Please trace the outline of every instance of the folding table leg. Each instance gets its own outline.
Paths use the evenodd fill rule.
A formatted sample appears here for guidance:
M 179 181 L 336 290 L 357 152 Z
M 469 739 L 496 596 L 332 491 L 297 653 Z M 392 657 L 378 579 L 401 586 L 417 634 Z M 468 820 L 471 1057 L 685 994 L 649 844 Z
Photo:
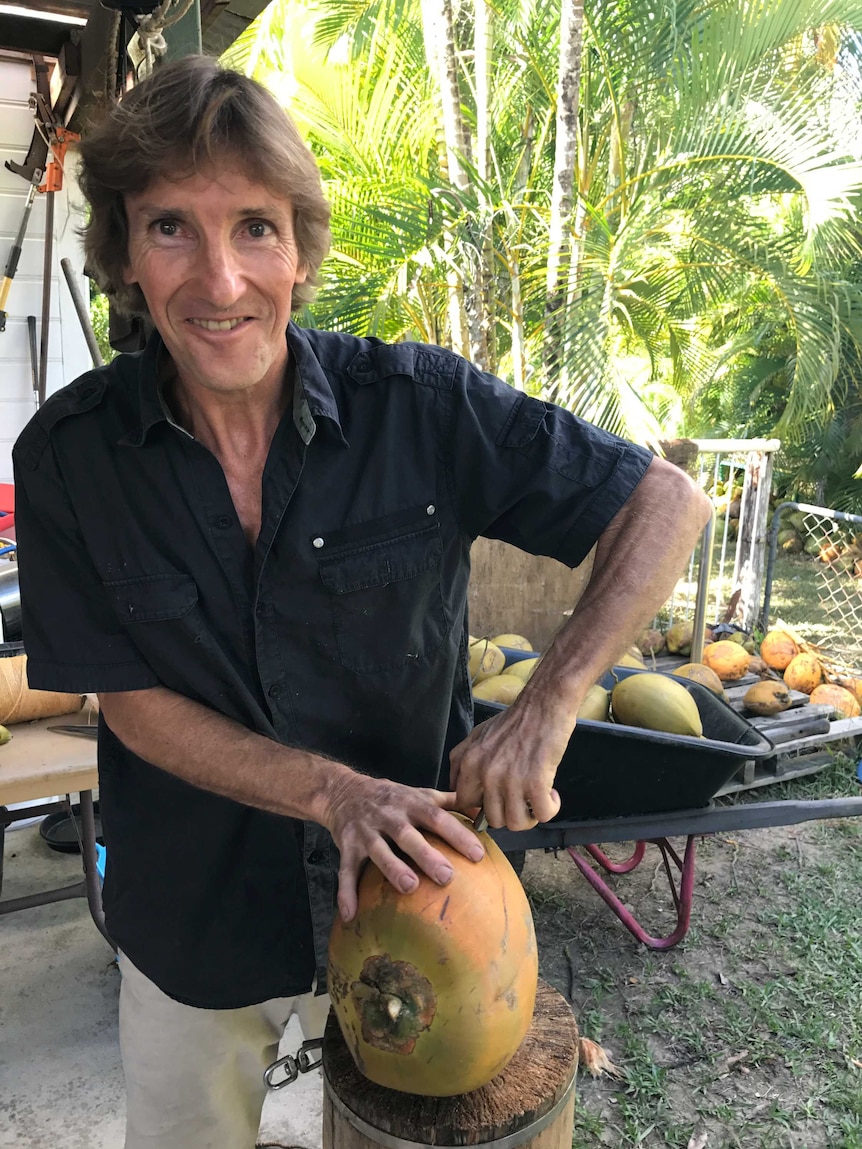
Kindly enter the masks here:
M 81 846 L 87 902 L 94 923 L 109 945 L 116 951 L 116 947 L 107 932 L 102 901 L 101 881 L 99 877 L 97 866 L 95 819 L 92 791 L 80 791 L 79 797 L 80 801 L 82 831 Z
M 681 860 L 666 838 L 650 839 L 660 850 L 677 914 L 676 928 L 668 936 L 657 938 L 648 933 L 607 884 L 602 876 L 572 847 L 567 847 L 567 851 L 585 878 L 635 938 L 648 947 L 657 950 L 668 950 L 682 940 L 689 929 L 693 892 L 697 835 L 688 835 L 684 856 Z M 624 868 L 611 872 L 628 873 L 637 863 L 631 864 L 636 856 L 638 863 L 644 854 L 642 848 L 638 857 L 638 847 L 644 846 L 644 842 L 638 842 L 634 855 L 620 866 Z M 599 848 L 587 846 L 587 850 L 602 866 L 606 857 Z M 675 884 L 670 860 L 680 872 L 679 889 Z

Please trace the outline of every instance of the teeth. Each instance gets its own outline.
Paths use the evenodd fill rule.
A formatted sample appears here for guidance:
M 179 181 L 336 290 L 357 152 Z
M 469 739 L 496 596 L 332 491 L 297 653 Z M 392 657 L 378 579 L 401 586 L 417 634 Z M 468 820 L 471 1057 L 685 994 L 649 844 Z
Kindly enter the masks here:
M 243 318 L 229 319 L 221 321 L 213 320 L 208 320 L 192 318 L 190 322 L 207 330 L 214 331 L 224 331 L 231 330 L 243 322 Z

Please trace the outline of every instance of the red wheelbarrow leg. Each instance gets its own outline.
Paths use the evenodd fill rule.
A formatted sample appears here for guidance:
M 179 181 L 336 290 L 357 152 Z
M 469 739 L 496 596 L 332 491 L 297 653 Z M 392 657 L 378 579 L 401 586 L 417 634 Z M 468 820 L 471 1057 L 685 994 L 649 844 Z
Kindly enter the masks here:
M 635 851 L 625 862 L 615 863 L 597 846 L 593 844 L 585 844 L 583 848 L 609 873 L 622 874 L 630 872 L 638 866 L 645 854 L 646 841 L 638 841 L 635 845 Z
M 610 888 L 600 874 L 572 847 L 567 847 L 567 851 L 585 878 L 636 939 L 649 948 L 656 950 L 668 950 L 683 939 L 689 929 L 693 892 L 697 835 L 688 835 L 684 857 L 682 861 L 665 838 L 651 840 L 661 852 L 677 914 L 677 927 L 666 937 L 658 938 L 649 934 Z M 675 885 L 669 862 L 669 857 L 681 872 L 679 891 Z M 602 854 L 598 847 L 587 848 L 594 857 L 593 849 Z M 629 863 L 638 855 L 636 849 Z M 635 867 L 624 863 L 630 869 Z M 638 846 L 645 845 L 639 841 Z

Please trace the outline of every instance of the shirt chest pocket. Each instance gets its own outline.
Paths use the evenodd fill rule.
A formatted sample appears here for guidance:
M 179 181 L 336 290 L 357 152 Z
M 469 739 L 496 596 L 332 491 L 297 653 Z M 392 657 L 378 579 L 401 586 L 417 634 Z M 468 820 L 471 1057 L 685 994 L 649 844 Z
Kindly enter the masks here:
M 441 587 L 442 545 L 438 523 L 425 520 L 420 526 L 381 537 L 371 524 L 365 540 L 356 537 L 356 528 L 351 528 L 351 542 L 326 541 L 326 555 L 319 558 L 319 575 L 328 596 L 338 657 L 344 667 L 356 672 L 394 671 L 428 659 L 439 649 L 447 630 Z
M 173 573 L 104 582 L 104 586 L 121 621 L 128 624 L 167 621 L 181 618 L 190 612 L 197 603 L 198 596 L 197 587 L 193 579 L 187 575 L 177 572 Z

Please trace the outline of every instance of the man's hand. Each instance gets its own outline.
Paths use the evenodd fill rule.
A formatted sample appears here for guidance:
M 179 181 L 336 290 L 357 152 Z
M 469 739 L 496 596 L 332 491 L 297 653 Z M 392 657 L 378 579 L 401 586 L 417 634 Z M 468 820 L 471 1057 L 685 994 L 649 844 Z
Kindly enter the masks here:
M 561 628 L 519 696 L 505 712 L 475 728 L 469 737 L 452 751 L 450 783 L 462 809 L 481 804 L 490 825 L 523 831 L 558 814 L 561 802 L 552 782 L 576 724 L 577 711 L 587 692 L 667 599 L 712 509 L 709 501 L 682 471 L 662 459 L 653 459 L 637 487 L 598 539 L 590 580 L 567 623 Z
M 457 804 L 461 809 L 482 805 L 490 826 L 517 831 L 531 828 L 539 822 L 547 822 L 560 811 L 560 798 L 553 786 L 556 771 L 575 725 L 575 716 L 548 695 L 525 688 L 517 702 L 494 718 L 480 724 L 450 754 L 450 784 L 457 794 Z
M 453 876 L 447 859 L 429 844 L 421 830 L 433 832 L 471 860 L 480 861 L 485 852 L 474 831 L 447 812 L 459 807 L 455 793 L 410 787 L 356 773 L 347 766 L 307 751 L 278 744 L 190 699 L 158 686 L 147 690 L 99 694 L 100 707 L 110 728 L 134 753 L 192 784 L 239 802 L 285 816 L 318 822 L 331 832 L 341 854 L 338 900 L 342 916 L 349 920 L 357 910 L 356 888 L 361 864 L 370 857 L 393 884 L 404 891 L 417 887 L 417 875 L 398 850 L 442 886 Z
M 369 857 L 393 885 L 405 894 L 414 890 L 419 883 L 415 871 L 400 853 L 413 860 L 417 867 L 440 885 L 446 885 L 454 875 L 449 860 L 428 842 L 421 831 L 426 830 L 435 834 L 472 861 L 481 861 L 484 850 L 474 831 L 446 812 L 462 806 L 454 793 L 411 787 L 350 772 L 343 772 L 331 784 L 327 815 L 323 821 L 340 850 L 341 862 L 338 878 L 338 905 L 342 918 L 349 922 L 357 911 L 357 886 L 362 865 Z

